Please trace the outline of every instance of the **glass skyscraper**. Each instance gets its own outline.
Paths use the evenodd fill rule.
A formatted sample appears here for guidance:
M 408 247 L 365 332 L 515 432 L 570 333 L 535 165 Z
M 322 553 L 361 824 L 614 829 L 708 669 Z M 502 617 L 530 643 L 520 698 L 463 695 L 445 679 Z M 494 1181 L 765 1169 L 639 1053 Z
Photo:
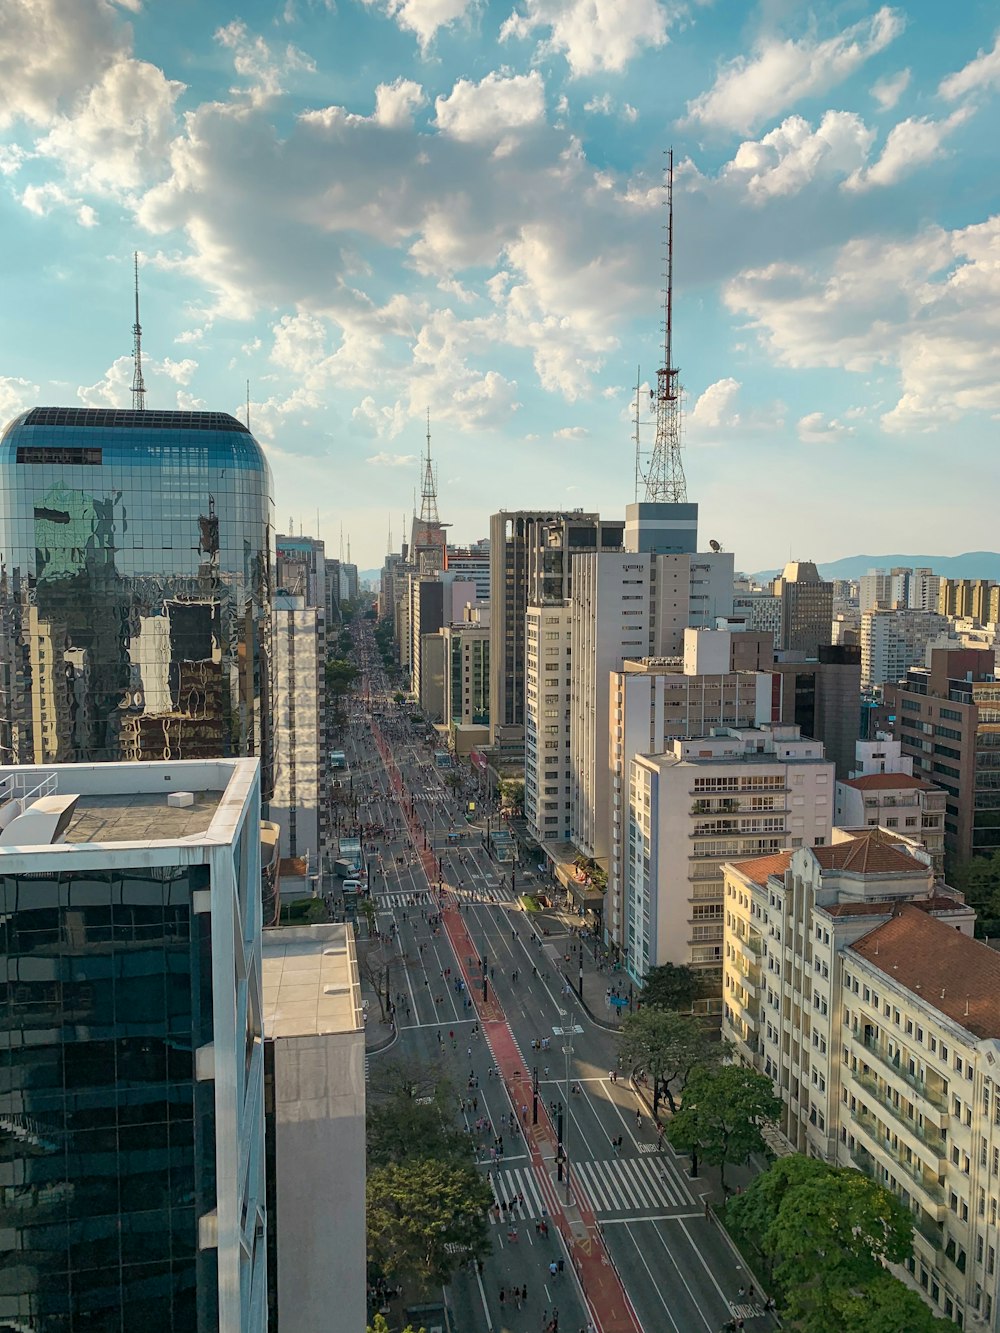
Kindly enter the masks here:
M 270 469 L 257 442 L 243 424 L 227 413 L 36 407 L 9 423 L 0 440 L 0 762 L 37 763 L 261 756 L 264 799 L 271 792 L 270 681 L 270 548 L 273 531 Z

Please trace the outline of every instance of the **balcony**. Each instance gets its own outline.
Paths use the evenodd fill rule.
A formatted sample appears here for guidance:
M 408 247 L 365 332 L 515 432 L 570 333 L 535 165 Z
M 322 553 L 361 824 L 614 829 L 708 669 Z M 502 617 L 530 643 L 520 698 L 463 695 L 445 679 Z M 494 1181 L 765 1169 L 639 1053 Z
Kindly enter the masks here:
M 909 1133 L 932 1152 L 942 1162 L 946 1161 L 947 1149 L 945 1137 L 939 1132 L 925 1125 L 920 1125 L 893 1102 L 888 1086 L 883 1086 L 874 1078 L 859 1072 L 853 1075 L 857 1082 L 875 1098 L 880 1106 L 885 1110 Z
M 851 1118 L 878 1150 L 877 1162 L 883 1162 L 891 1172 L 898 1172 L 936 1204 L 943 1208 L 945 1202 L 944 1190 L 937 1179 L 925 1173 L 920 1163 L 908 1161 L 899 1150 L 895 1150 L 880 1136 L 878 1119 L 869 1112 L 859 1106 L 850 1111 Z
M 898 1079 L 904 1084 L 915 1091 L 935 1108 L 942 1111 L 948 1111 L 947 1087 L 930 1084 L 923 1078 L 904 1067 L 901 1062 L 901 1056 L 897 1053 L 890 1056 L 887 1044 L 884 1039 L 875 1039 L 863 1036 L 859 1030 L 852 1028 L 852 1039 L 857 1048 L 875 1057 L 892 1078 Z

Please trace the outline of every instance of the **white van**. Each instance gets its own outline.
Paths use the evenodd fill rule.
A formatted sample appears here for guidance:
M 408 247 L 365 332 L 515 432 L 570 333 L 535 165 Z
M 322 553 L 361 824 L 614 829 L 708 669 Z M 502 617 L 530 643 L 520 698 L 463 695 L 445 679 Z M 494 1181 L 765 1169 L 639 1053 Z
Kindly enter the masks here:
M 343 892 L 346 894 L 358 894 L 362 893 L 364 887 L 361 881 L 357 879 L 348 879 L 343 882 Z

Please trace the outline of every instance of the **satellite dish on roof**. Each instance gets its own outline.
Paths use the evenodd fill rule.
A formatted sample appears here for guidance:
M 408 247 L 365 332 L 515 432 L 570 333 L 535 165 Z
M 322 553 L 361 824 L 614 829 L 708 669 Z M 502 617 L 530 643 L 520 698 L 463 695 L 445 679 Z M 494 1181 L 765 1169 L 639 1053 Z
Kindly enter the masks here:
M 714 553 L 720 553 L 723 549 L 721 543 L 714 539 L 710 539 L 709 546 Z

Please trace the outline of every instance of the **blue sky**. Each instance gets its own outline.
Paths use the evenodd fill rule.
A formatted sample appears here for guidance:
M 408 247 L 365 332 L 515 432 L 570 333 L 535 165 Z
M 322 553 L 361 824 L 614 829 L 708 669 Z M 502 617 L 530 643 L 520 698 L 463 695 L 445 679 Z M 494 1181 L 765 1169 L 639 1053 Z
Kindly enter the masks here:
M 131 251 L 139 250 L 148 404 L 241 411 L 249 378 L 252 426 L 271 454 L 280 527 L 293 518 L 338 548 L 341 523 L 359 565 L 376 566 L 410 511 L 429 408 L 442 514 L 459 542 L 483 536 L 497 507 L 585 507 L 613 516 L 633 497 L 632 384 L 655 376 L 660 344 L 663 149 L 675 151 L 675 350 L 684 389 L 688 497 L 701 503 L 701 534 L 721 540 L 745 569 L 866 551 L 995 549 L 996 427 L 1000 415 L 1000 214 L 996 142 L 1000 63 L 996 4 L 802 4 L 786 0 L 251 0 L 0 0 L 0 262 L 6 296 L 0 329 L 0 417 L 36 402 L 127 405 L 131 378 Z

